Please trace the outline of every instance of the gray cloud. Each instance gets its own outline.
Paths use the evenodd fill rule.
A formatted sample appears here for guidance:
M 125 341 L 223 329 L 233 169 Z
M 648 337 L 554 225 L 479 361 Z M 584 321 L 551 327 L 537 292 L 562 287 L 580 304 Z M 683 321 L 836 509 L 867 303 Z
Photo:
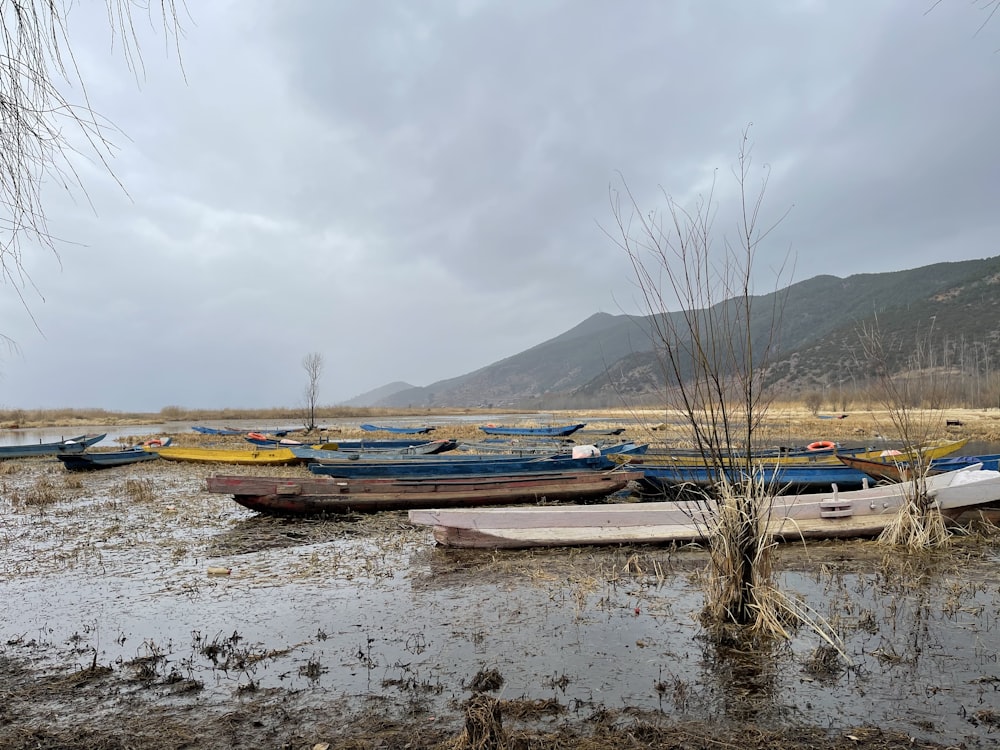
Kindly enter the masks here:
M 734 227 L 732 170 L 742 132 L 752 122 L 754 186 L 770 166 L 764 214 L 775 218 L 790 211 L 757 259 L 762 291 L 790 248 L 795 258 L 794 278 L 909 268 L 941 260 L 995 255 L 997 171 L 997 27 L 977 32 L 983 13 L 961 2 L 925 8 L 900 0 L 855 4 L 784 0 L 762 3 L 457 2 L 453 3 L 249 3 L 194 6 L 181 46 L 184 72 L 153 31 L 142 30 L 145 68 L 139 85 L 109 50 L 103 16 L 73 8 L 70 30 L 93 105 L 123 130 L 113 166 L 128 196 L 99 167 L 81 159 L 79 168 L 93 206 L 52 186 L 49 205 L 53 231 L 76 244 L 60 245 L 63 267 L 41 250 L 28 263 L 45 299 L 31 302 L 42 336 L 5 286 L 0 316 L 22 353 L 2 361 L 0 406 L 100 406 L 112 409 L 295 405 L 304 385 L 301 357 L 316 350 L 328 361 L 320 400 L 334 402 L 397 379 L 421 385 L 476 369 L 563 332 L 597 311 L 641 313 L 627 261 L 601 229 L 613 227 L 608 188 L 625 182 L 645 209 L 663 208 L 662 190 L 687 205 L 715 181 L 720 234 Z M 62 372 L 87 373 L 65 383 Z

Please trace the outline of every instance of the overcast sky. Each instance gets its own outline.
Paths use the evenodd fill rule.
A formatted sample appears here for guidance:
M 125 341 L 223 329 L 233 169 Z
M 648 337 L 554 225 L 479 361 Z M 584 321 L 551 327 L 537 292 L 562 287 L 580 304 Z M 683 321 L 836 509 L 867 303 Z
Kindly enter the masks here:
M 559 335 L 595 313 L 643 313 L 628 260 L 605 232 L 614 226 L 608 189 L 626 182 L 646 211 L 664 208 L 661 190 L 688 206 L 716 180 L 718 238 L 735 234 L 727 215 L 736 186 L 732 174 L 743 132 L 752 122 L 753 187 L 771 166 L 762 215 L 772 220 L 789 213 L 755 259 L 759 292 L 773 291 L 776 270 L 790 256 L 783 285 L 817 276 L 889 271 L 1000 254 L 1000 18 L 980 30 L 987 13 L 966 0 L 761 0 L 757 2 L 534 0 L 456 0 L 452 2 L 189 1 L 179 58 L 159 33 L 140 17 L 144 74 L 132 75 L 112 41 L 103 8 L 73 3 L 68 32 L 93 107 L 120 128 L 112 167 L 127 193 L 97 163 L 73 157 L 88 195 L 47 185 L 46 205 L 60 255 L 26 246 L 26 264 L 40 293 L 25 288 L 29 316 L 9 283 L 0 286 L 0 331 L 16 341 L 18 352 L 0 351 L 0 408 L 102 408 L 118 411 L 156 411 L 170 404 L 189 408 L 301 406 L 305 355 L 318 351 L 325 361 L 319 401 L 331 405 L 396 380 L 421 385 L 470 372 Z

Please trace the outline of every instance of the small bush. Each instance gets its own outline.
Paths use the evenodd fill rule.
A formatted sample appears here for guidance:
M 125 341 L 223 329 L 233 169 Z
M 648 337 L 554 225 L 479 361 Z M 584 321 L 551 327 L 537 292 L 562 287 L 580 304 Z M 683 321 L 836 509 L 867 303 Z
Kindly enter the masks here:
M 816 415 L 822 407 L 823 403 L 823 396 L 821 392 L 817 391 L 812 391 L 805 394 L 804 399 L 805 406 L 811 414 Z

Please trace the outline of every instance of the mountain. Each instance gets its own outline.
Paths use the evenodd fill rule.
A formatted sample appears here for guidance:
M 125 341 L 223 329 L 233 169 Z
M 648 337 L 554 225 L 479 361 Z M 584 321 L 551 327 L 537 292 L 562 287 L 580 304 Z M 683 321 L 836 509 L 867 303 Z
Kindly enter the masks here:
M 764 378 L 769 387 L 792 393 L 847 387 L 863 388 L 871 368 L 871 358 L 863 351 L 861 331 L 877 329 L 893 371 L 946 371 L 989 378 L 1000 362 L 1000 256 L 988 259 L 942 263 L 904 271 L 841 277 L 822 275 L 752 299 L 751 330 L 754 341 L 774 340 Z M 377 399 L 358 396 L 351 404 L 390 407 L 459 407 L 594 408 L 655 403 L 665 384 L 664 370 L 653 345 L 654 317 L 598 313 L 557 337 L 475 371 L 423 387 L 378 389 L 389 391 Z M 710 315 L 732 315 L 737 299 L 715 304 Z M 670 313 L 669 320 L 680 321 L 682 313 Z M 777 325 L 773 323 L 772 311 L 780 309 Z

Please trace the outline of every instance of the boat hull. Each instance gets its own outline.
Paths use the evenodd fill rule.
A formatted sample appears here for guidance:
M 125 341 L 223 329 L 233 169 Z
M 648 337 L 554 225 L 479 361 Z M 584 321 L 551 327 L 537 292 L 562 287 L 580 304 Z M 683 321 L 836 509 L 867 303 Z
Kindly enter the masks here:
M 487 434 L 511 436 L 532 436 L 563 437 L 568 436 L 585 427 L 585 423 L 577 424 L 556 426 L 524 427 L 486 425 L 480 426 L 480 430 Z
M 709 500 L 591 506 L 567 505 L 559 508 L 504 508 L 477 510 L 432 509 L 410 511 L 410 522 L 432 527 L 435 540 L 444 546 L 502 548 L 650 543 L 675 543 L 706 542 L 713 533 L 717 511 Z M 906 501 L 909 484 L 896 484 L 848 492 L 837 491 L 772 497 L 767 532 L 777 541 L 804 539 L 874 536 L 882 532 Z M 927 478 L 927 490 L 944 516 L 953 518 L 967 511 L 1000 502 L 1000 472 L 978 471 L 978 466 Z
M 101 441 L 106 437 L 106 433 L 97 435 L 87 434 L 61 441 L 45 443 L 5 446 L 0 446 L 0 459 L 28 458 L 42 456 L 53 456 L 61 454 L 71 454 L 82 453 L 89 447 Z
M 89 471 L 105 469 L 159 459 L 160 457 L 157 453 L 148 451 L 139 448 L 119 451 L 96 453 L 60 454 L 57 457 L 69 471 Z
M 157 448 L 147 447 L 145 450 L 156 453 L 165 460 L 204 463 L 222 463 L 246 465 L 285 465 L 301 462 L 290 449 L 250 450 L 176 447 Z
M 577 458 L 566 456 L 521 457 L 515 456 L 469 456 L 441 457 L 427 456 L 399 460 L 385 459 L 333 459 L 328 461 L 308 463 L 308 469 L 315 474 L 348 478 L 371 478 L 380 477 L 403 478 L 429 478 L 460 475 L 496 475 L 514 473 L 582 470 L 605 471 L 616 468 L 616 464 L 604 456 Z
M 299 516 L 437 507 L 466 507 L 498 504 L 597 500 L 621 491 L 639 475 L 634 472 L 616 470 L 605 473 L 587 471 L 521 474 L 487 477 L 457 477 L 403 481 L 382 479 L 348 480 L 325 477 L 284 478 L 274 477 L 213 476 L 207 479 L 208 492 L 232 495 L 237 503 L 252 510 L 269 515 Z

